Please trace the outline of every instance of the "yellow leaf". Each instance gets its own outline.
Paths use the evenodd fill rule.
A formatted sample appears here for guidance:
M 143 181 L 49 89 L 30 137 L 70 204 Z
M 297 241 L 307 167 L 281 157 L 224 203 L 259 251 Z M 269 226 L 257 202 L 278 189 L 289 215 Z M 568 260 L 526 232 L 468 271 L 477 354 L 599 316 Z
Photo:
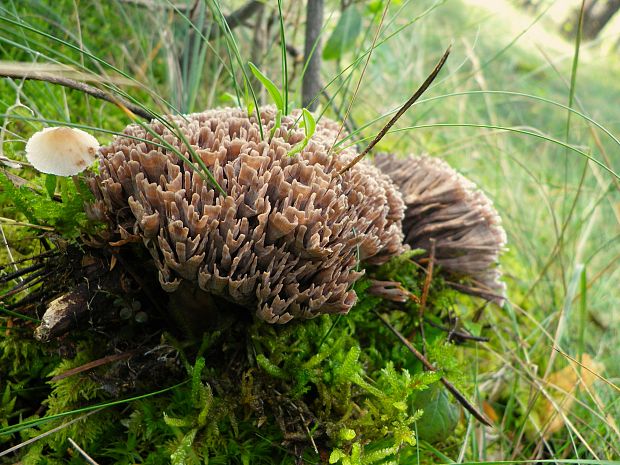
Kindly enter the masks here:
M 565 423 L 565 419 L 568 415 L 575 401 L 577 389 L 589 389 L 597 378 L 594 373 L 600 374 L 605 368 L 603 364 L 592 359 L 590 355 L 583 353 L 580 365 L 571 361 L 569 365 L 564 368 L 549 375 L 545 383 L 545 389 L 551 398 L 547 398 L 542 393 L 537 404 L 535 410 L 542 422 L 540 428 L 544 431 L 543 436 L 547 437 L 561 429 Z

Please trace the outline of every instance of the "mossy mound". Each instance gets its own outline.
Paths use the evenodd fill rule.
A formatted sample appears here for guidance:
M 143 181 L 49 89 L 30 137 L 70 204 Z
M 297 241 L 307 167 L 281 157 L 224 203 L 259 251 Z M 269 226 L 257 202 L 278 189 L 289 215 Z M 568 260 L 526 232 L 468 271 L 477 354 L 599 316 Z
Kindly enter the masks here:
M 445 287 L 440 277 L 432 280 L 424 312 L 424 343 L 420 331 L 419 301 L 413 297 L 406 303 L 394 303 L 369 292 L 374 280 L 397 281 L 414 296 L 423 295 L 425 270 L 411 260 L 411 252 L 371 270 L 355 287 L 360 299 L 348 315 L 320 317 L 276 327 L 257 320 L 240 320 L 194 338 L 186 338 L 183 331 L 163 321 L 144 301 L 132 307 L 112 299 L 118 317 L 112 326 L 89 322 L 48 344 L 35 343 L 31 335 L 35 322 L 3 316 L 4 336 L 1 341 L 0 370 L 6 375 L 2 399 L 3 422 L 0 439 L 4 449 L 64 424 L 64 428 L 16 451 L 12 458 L 23 463 L 77 463 L 82 460 L 68 442 L 71 437 L 99 463 L 344 463 L 407 463 L 407 457 L 420 453 L 418 437 L 424 441 L 424 431 L 433 431 L 426 439 L 449 438 L 455 421 L 437 422 L 437 418 L 455 419 L 456 405 L 431 401 L 434 416 L 423 415 L 423 397 L 417 395 L 427 389 L 441 390 L 440 373 L 466 391 L 459 348 L 449 341 L 450 333 L 442 329 L 454 315 L 456 292 Z M 439 368 L 439 372 L 427 372 L 374 313 L 381 312 Z

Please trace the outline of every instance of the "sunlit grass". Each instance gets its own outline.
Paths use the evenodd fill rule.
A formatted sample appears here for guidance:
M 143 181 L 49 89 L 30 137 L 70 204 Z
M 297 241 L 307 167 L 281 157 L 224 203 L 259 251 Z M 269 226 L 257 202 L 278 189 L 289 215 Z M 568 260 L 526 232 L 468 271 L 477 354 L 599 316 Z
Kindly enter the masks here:
M 559 449 L 563 456 L 607 458 L 617 457 L 619 412 L 611 389 L 597 384 L 586 392 L 567 394 L 577 398 L 577 406 L 563 412 L 561 403 L 554 404 L 567 425 L 552 438 L 543 438 L 527 420 L 534 398 L 554 396 L 557 388 L 545 386 L 545 378 L 568 363 L 552 350 L 557 344 L 574 357 L 586 352 L 605 365 L 608 379 L 617 379 L 620 373 L 615 348 L 618 343 L 618 265 L 618 165 L 610 154 L 618 152 L 619 115 L 615 106 L 603 104 L 601 97 L 618 94 L 618 83 L 602 77 L 619 65 L 610 57 L 597 58 L 590 49 L 584 64 L 565 56 L 564 63 L 550 63 L 539 50 L 547 45 L 528 37 L 529 24 L 511 34 L 510 20 L 485 11 L 444 5 L 415 27 L 399 32 L 389 47 L 378 48 L 354 114 L 361 132 L 352 141 L 370 140 L 388 116 L 397 109 L 404 96 L 418 85 L 447 40 L 455 43 L 448 69 L 452 72 L 407 114 L 381 147 L 394 152 L 428 152 L 445 158 L 472 178 L 494 199 L 509 234 L 509 251 L 502 261 L 509 285 L 509 296 L 517 313 L 485 311 L 496 324 L 496 339 L 500 350 L 482 356 L 480 380 L 494 379 L 493 390 L 501 389 L 508 398 L 501 437 L 463 448 L 468 452 L 488 450 L 494 444 L 509 457 L 527 457 L 529 453 L 555 455 Z M 593 317 L 609 327 L 603 331 L 592 323 Z M 599 165 L 585 163 L 578 157 L 595 158 Z M 586 423 L 588 415 L 594 415 L 596 427 Z M 470 440 L 479 441 L 483 436 L 471 433 Z M 567 113 L 572 115 L 570 129 L 567 133 Z M 565 42 L 564 50 L 573 46 Z

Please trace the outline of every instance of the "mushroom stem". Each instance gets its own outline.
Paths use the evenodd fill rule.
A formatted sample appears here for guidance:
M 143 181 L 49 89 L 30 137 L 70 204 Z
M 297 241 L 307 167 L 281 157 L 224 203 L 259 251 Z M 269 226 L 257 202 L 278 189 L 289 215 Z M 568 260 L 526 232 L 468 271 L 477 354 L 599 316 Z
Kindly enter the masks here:
M 171 293 L 168 308 L 170 313 L 178 326 L 188 335 L 193 338 L 197 338 L 207 331 L 223 330 L 231 326 L 240 319 L 243 310 L 228 301 L 202 290 L 197 286 L 184 281 L 175 292 Z

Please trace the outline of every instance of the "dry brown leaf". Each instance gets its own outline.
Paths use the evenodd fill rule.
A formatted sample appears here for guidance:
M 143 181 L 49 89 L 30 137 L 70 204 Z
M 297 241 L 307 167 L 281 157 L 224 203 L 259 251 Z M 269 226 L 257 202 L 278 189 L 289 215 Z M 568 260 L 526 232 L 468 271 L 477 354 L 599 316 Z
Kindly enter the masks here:
M 482 406 L 484 414 L 490 419 L 492 423 L 497 423 L 499 420 L 499 416 L 498 414 L 491 404 L 485 400 L 485 401 L 482 402 Z
M 582 354 L 581 365 L 571 361 L 569 365 L 562 369 L 551 374 L 546 381 L 546 388 L 553 401 L 545 397 L 541 397 L 535 409 L 543 423 L 541 426 L 544 431 L 543 435 L 547 437 L 561 429 L 565 424 L 565 419 L 574 403 L 577 389 L 589 389 L 597 378 L 594 373 L 602 373 L 606 367 L 601 363 L 595 360 L 588 354 Z

